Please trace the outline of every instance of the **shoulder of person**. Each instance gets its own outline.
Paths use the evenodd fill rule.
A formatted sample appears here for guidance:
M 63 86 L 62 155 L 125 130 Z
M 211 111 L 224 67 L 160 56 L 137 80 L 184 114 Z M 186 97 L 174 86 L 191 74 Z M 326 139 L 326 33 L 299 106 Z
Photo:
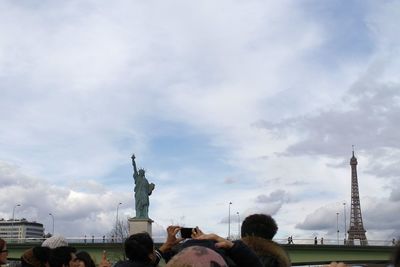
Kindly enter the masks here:
M 267 258 L 273 258 L 277 260 L 280 264 L 279 266 L 291 266 L 291 262 L 288 253 L 284 249 L 284 248 L 274 241 L 265 239 L 260 237 L 250 236 L 252 237 L 246 237 L 242 238 L 242 241 L 254 251 L 260 258 L 264 258 L 264 260 Z

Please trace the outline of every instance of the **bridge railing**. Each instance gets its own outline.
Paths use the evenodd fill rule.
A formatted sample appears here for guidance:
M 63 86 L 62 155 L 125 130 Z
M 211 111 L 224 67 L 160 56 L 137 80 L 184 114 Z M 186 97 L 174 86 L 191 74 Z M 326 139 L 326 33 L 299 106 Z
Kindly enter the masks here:
M 123 239 L 122 238 L 102 237 L 97 237 L 93 236 L 91 237 L 66 237 L 67 242 L 69 243 L 86 244 L 93 243 L 97 244 L 104 243 L 122 243 Z M 32 243 L 32 244 L 37 243 L 41 243 L 47 238 L 2 238 L 8 243 L 15 243 L 19 244 Z
M 115 243 L 122 243 L 126 239 L 121 237 L 115 238 L 116 237 L 98 236 L 86 236 L 82 237 L 65 237 L 68 243 L 82 244 L 86 244 Z M 301 238 L 297 239 L 293 239 L 291 244 L 296 245 L 338 245 L 353 246 L 345 243 L 344 240 L 330 239 L 323 239 L 323 243 L 321 243 L 321 239 L 317 239 L 317 244 L 315 244 L 315 239 L 311 238 L 306 238 L 304 239 Z M 4 238 L 7 243 L 21 243 L 19 244 L 30 243 L 34 244 L 37 243 L 41 243 L 47 238 Z M 392 240 L 368 240 L 368 246 L 390 246 L 395 245 Z M 154 236 L 153 239 L 155 243 L 163 243 L 167 237 L 162 236 Z M 287 239 L 274 239 L 274 241 L 280 244 L 286 244 L 290 245 Z M 353 245 L 357 246 L 361 245 L 360 242 L 354 242 Z
M 311 239 L 307 238 L 309 239 L 293 239 L 291 244 L 312 245 L 310 244 L 321 245 L 339 245 L 351 246 L 351 244 L 347 243 L 343 240 L 331 239 L 323 239 L 323 241 L 321 244 L 321 239 L 317 239 L 317 244 L 315 244 L 315 239 Z M 391 240 L 368 240 L 368 245 L 371 246 L 391 246 L 396 244 Z M 274 241 L 280 244 L 289 244 L 287 239 L 274 239 Z M 362 245 L 361 244 L 360 242 L 356 240 L 353 245 L 358 246 Z
M 334 261 L 341 261 L 349 263 L 383 262 L 388 262 L 391 254 L 395 246 L 384 246 L 380 244 L 389 243 L 385 240 L 370 241 L 368 246 L 355 246 L 331 244 L 334 240 L 327 239 L 325 245 L 314 245 L 314 239 L 293 239 L 293 244 L 288 245 L 283 239 L 277 239 L 276 241 L 283 244 L 283 248 L 287 251 L 291 259 L 293 265 L 314 265 L 325 264 Z M 71 237 L 66 240 L 78 250 L 85 250 L 99 263 L 105 249 L 106 250 L 108 259 L 112 262 L 116 262 L 124 257 L 122 240 L 114 240 L 114 244 L 111 239 L 105 238 L 103 244 L 103 237 L 86 238 L 86 244 L 84 237 Z M 19 259 L 25 250 L 36 245 L 40 245 L 43 239 L 19 239 L 14 243 L 10 243 L 7 247 L 9 250 L 9 259 Z M 160 246 L 166 237 L 154 237 L 156 246 Z M 379 245 L 374 245 L 376 243 Z

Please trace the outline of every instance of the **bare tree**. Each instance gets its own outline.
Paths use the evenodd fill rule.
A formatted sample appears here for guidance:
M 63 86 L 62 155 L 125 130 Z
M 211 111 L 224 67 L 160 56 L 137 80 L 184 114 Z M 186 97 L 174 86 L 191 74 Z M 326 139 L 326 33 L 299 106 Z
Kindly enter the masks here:
M 127 220 L 119 220 L 114 224 L 113 228 L 108 235 L 111 242 L 116 243 L 121 243 L 128 237 L 129 233 L 128 227 Z

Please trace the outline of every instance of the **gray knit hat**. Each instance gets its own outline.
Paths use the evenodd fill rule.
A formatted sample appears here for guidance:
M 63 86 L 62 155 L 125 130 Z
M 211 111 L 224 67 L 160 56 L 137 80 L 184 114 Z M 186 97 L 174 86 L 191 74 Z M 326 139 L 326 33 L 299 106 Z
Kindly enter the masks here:
M 66 246 L 68 246 L 68 243 L 64 236 L 56 235 L 47 239 L 42 243 L 42 247 L 48 247 L 52 249 L 59 247 Z

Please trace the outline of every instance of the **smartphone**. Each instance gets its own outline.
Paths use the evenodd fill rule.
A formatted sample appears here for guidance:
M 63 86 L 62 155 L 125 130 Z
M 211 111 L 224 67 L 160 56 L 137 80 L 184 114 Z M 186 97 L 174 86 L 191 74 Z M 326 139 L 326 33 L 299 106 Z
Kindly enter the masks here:
M 180 230 L 180 234 L 181 238 L 191 238 L 192 234 L 193 228 L 181 228 Z

